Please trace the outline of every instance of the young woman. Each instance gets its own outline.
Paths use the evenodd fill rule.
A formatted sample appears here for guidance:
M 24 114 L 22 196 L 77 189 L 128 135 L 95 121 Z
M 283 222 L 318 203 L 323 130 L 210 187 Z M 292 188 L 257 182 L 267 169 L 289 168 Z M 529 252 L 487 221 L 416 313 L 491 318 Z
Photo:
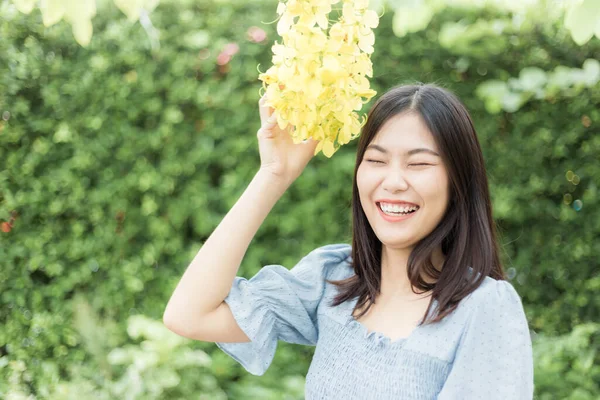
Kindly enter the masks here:
M 353 183 L 353 244 L 330 244 L 308 253 L 291 271 L 280 265 L 266 265 L 250 280 L 235 276 L 250 241 L 276 201 L 300 174 L 313 155 L 317 141 L 296 144 L 274 124 L 273 110 L 259 101 L 262 126 L 257 133 L 262 166 L 245 192 L 199 251 L 176 288 L 165 310 L 164 322 L 173 332 L 194 339 L 213 342 L 254 375 L 262 375 L 272 363 L 278 340 L 317 346 L 306 380 L 306 399 L 428 399 L 451 400 L 476 399 L 528 400 L 533 398 L 533 371 L 532 348 L 528 325 L 519 295 L 506 279 L 499 258 L 484 160 L 470 115 L 455 95 L 440 86 L 421 84 L 395 87 L 380 97 L 370 111 L 359 140 Z

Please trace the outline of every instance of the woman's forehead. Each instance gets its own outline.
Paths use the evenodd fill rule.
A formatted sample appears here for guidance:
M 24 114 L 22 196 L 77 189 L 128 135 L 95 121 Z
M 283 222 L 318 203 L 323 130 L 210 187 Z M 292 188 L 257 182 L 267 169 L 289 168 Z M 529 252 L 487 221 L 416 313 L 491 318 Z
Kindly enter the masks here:
M 395 153 L 404 153 L 416 148 L 428 148 L 438 153 L 437 147 L 433 136 L 420 116 L 412 113 L 408 114 L 402 114 L 392 117 L 384 123 L 372 140 L 369 144 L 368 148 L 378 150 L 384 149 L 388 152 Z

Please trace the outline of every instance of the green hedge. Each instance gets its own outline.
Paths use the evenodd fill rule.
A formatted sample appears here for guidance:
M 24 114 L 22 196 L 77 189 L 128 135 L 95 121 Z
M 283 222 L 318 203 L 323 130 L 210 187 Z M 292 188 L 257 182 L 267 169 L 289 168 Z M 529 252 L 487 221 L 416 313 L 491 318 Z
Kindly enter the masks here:
M 0 395 L 31 394 L 39 398 L 125 398 L 125 392 L 143 398 L 191 398 L 203 394 L 209 398 L 300 398 L 313 348 L 281 344 L 272 367 L 262 378 L 249 375 L 211 343 L 167 341 L 156 324 L 177 281 L 202 244 L 245 189 L 259 165 L 255 133 L 259 126 L 257 64 L 268 68 L 275 26 L 260 24 L 275 19 L 274 7 L 261 1 L 163 1 L 150 18 L 160 32 L 160 48 L 154 49 L 140 24 L 130 25 L 113 6 L 100 11 L 94 21 L 95 34 L 87 50 L 76 44 L 66 23 L 44 29 L 38 10 L 26 17 L 3 1 L 0 7 L 0 221 L 11 222 L 9 232 L 0 232 Z M 373 86 L 379 93 L 396 84 L 415 81 L 438 82 L 456 91 L 471 111 L 485 152 L 497 220 L 501 229 L 504 262 L 514 285 L 522 296 L 530 324 L 541 345 L 560 339 L 575 344 L 549 360 L 536 353 L 536 388 L 539 398 L 555 398 L 556 372 L 571 368 L 580 373 L 564 378 L 563 393 L 589 399 L 600 396 L 598 327 L 591 325 L 584 340 L 575 325 L 599 320 L 600 220 L 598 216 L 600 90 L 598 85 L 558 91 L 548 98 L 527 98 L 516 113 L 490 113 L 478 87 L 490 79 L 509 81 L 529 66 L 549 71 L 560 65 L 580 69 L 586 60 L 600 53 L 599 40 L 577 47 L 560 27 L 551 23 L 514 27 L 511 15 L 495 10 L 449 9 L 435 16 L 427 30 L 400 38 L 392 36 L 392 13 L 388 10 L 377 29 Z M 350 241 L 350 200 L 355 144 L 351 142 L 330 159 L 316 157 L 271 212 L 245 257 L 240 274 L 250 277 L 263 265 L 277 263 L 291 268 L 300 257 L 321 244 Z M 440 42 L 437 35 L 457 20 L 473 27 L 469 35 Z M 239 51 L 225 67 L 214 62 L 227 43 L 239 43 Z M 254 24 L 265 29 L 269 38 L 261 44 L 248 41 L 247 30 Z M 506 24 L 501 36 L 488 27 L 493 19 Z M 132 371 L 127 361 L 145 357 L 151 357 Z M 587 349 L 596 349 L 590 364 Z M 142 388 L 132 389 L 139 378 Z

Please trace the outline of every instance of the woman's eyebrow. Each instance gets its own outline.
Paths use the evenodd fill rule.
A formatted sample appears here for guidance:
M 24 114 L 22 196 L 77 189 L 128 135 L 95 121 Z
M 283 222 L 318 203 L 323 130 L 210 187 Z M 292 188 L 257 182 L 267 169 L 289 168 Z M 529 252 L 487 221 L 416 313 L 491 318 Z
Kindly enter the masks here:
M 438 157 L 441 156 L 436 152 L 428 148 L 416 148 L 410 150 L 406 152 L 406 155 L 413 155 L 419 153 L 428 153 Z M 371 144 L 367 146 L 366 150 L 371 149 L 377 150 L 382 153 L 387 154 L 388 152 L 386 149 L 376 144 Z
M 439 157 L 440 155 L 436 152 L 435 151 L 428 148 L 417 148 L 411 150 L 406 153 L 407 155 L 411 155 L 419 153 L 428 153 Z

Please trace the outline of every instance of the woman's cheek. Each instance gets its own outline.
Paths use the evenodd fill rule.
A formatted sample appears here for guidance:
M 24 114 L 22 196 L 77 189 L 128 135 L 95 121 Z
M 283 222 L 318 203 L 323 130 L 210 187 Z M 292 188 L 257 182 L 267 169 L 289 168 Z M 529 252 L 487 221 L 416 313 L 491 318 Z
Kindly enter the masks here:
M 438 194 L 444 190 L 444 177 L 434 170 L 429 170 L 431 171 L 426 171 L 419 177 L 418 181 L 424 191 L 433 193 Z

